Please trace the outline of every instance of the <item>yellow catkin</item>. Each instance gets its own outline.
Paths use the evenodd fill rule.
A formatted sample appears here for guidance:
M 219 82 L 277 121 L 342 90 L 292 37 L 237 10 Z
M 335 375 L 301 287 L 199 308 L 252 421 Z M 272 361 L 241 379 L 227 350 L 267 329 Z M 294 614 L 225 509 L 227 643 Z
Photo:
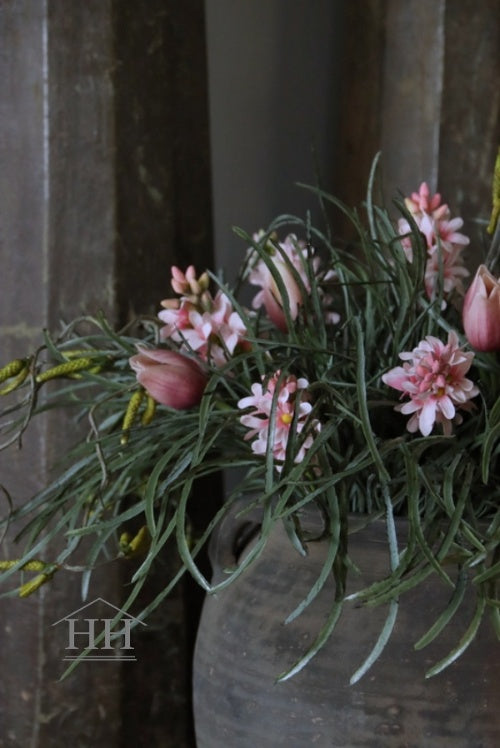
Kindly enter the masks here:
M 44 564 L 43 572 L 34 577 L 32 580 L 22 585 L 19 589 L 19 597 L 23 598 L 27 597 L 35 592 L 44 584 L 49 581 L 60 567 L 56 564 Z M 27 562 L 24 568 L 27 569 L 28 565 L 34 562 Z
M 41 571 L 47 568 L 47 563 L 39 560 L 31 560 L 20 566 L 20 570 L 31 571 Z M 15 565 L 19 563 L 19 559 L 15 560 L 0 560 L 0 570 L 7 570 L 14 567 Z
M 8 379 L 19 374 L 26 366 L 26 360 L 22 359 L 14 359 L 4 367 L 0 368 L 0 382 L 6 381 Z
M 20 370 L 16 376 L 11 378 L 11 380 L 5 387 L 0 390 L 0 395 L 6 395 L 15 390 L 23 384 L 27 377 L 29 372 L 29 365 L 25 364 L 24 368 Z
M 119 544 L 121 553 L 127 558 L 143 555 L 146 553 L 150 546 L 151 539 L 147 526 L 142 526 L 136 535 L 133 538 L 130 533 L 124 532 L 120 537 Z
M 130 430 L 135 420 L 145 393 L 144 389 L 139 389 L 133 393 L 129 401 L 122 425 L 122 432 L 121 443 L 124 444 L 128 442 Z
M 72 360 L 76 358 L 86 357 L 90 357 L 91 353 L 88 349 L 68 349 L 66 350 L 61 350 L 59 351 L 64 358 L 68 360 Z
M 142 526 L 138 532 L 130 542 L 129 545 L 129 552 L 135 555 L 142 554 L 146 552 L 149 548 L 151 541 L 149 531 L 147 526 Z
M 132 540 L 132 535 L 128 532 L 123 532 L 120 536 L 119 541 L 119 545 L 120 551 L 124 554 L 126 554 L 128 550 L 130 545 L 130 541 Z
M 92 356 L 101 357 L 102 353 L 101 355 L 98 351 L 94 354 L 89 353 L 88 349 L 68 349 L 70 350 L 60 351 L 64 358 L 68 360 L 73 360 L 78 359 L 84 357 L 89 358 L 91 354 Z M 100 372 L 103 368 L 102 364 L 97 364 L 87 369 L 90 374 L 96 374 Z M 71 378 L 82 378 L 77 374 L 73 374 Z
M 496 228 L 500 215 L 500 147 L 499 147 L 495 164 L 494 170 L 492 190 L 492 211 L 490 221 L 486 231 L 490 234 L 493 234 Z
M 42 573 L 33 578 L 32 580 L 22 585 L 19 590 L 19 597 L 23 598 L 27 597 L 35 592 L 44 584 L 51 578 L 52 574 Z
M 145 426 L 149 425 L 153 420 L 156 408 L 156 403 L 154 399 L 149 395 L 147 394 L 146 405 L 141 418 L 141 425 Z
M 96 363 L 92 357 L 82 357 L 55 366 L 41 373 L 36 376 L 36 382 L 40 384 L 55 378 L 71 376 L 73 373 L 94 367 Z

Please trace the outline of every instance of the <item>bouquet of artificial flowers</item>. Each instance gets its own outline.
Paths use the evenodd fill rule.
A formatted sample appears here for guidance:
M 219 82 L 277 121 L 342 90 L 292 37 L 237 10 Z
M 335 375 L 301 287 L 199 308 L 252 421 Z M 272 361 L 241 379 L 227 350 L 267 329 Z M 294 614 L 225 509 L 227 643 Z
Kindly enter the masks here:
M 157 319 L 142 318 L 115 332 L 102 316 L 75 319 L 56 337 L 48 333 L 37 352 L 9 363 L 0 370 L 1 395 L 8 401 L 3 413 L 4 447 L 18 443 L 35 414 L 54 407 L 69 409 L 88 427 L 66 456 L 66 468 L 25 505 L 4 513 L 4 523 L 25 520 L 18 539 L 26 542 L 20 558 L 2 560 L 3 584 L 25 597 L 69 568 L 76 549 L 89 538 L 86 564 L 78 566 L 85 595 L 95 566 L 125 557 L 137 558 L 123 610 L 130 608 L 166 542 L 177 544 L 180 571 L 136 618 L 141 620 L 157 607 L 186 570 L 209 592 L 235 581 L 263 548 L 274 524 L 282 522 L 297 552 L 307 553 L 308 538 L 301 527 L 301 513 L 311 504 L 323 517 L 323 536 L 330 543 L 329 561 L 308 597 L 313 600 L 330 574 L 335 578 L 337 606 L 344 599 L 350 566 L 348 537 L 352 515 L 361 515 L 366 523 L 385 517 L 390 571 L 385 579 L 355 594 L 360 601 L 393 601 L 434 573 L 454 590 L 453 566 L 474 590 L 477 612 L 460 649 L 472 640 L 485 613 L 500 631 L 497 589 L 499 573 L 500 417 L 500 280 L 482 263 L 463 300 L 468 272 L 463 261 L 469 239 L 461 233 L 462 222 L 425 183 L 398 205 L 398 221 L 373 203 L 373 168 L 366 205 L 367 221 L 322 190 L 312 189 L 323 208 L 324 226 L 286 214 L 252 236 L 238 229 L 245 250 L 238 280 L 232 289 L 211 272 L 172 267 L 172 296 L 163 301 Z M 196 559 L 220 520 L 242 498 L 245 510 L 261 507 L 261 531 L 251 554 L 215 588 L 203 574 Z M 193 536 L 189 517 L 191 498 L 200 478 L 222 471 L 237 471 L 238 480 L 201 532 Z M 354 237 L 337 238 L 331 215 L 337 209 L 349 218 Z M 494 188 L 491 269 L 498 244 L 498 175 Z M 408 517 L 408 537 L 402 544 L 395 530 L 395 515 Z M 238 298 L 244 285 L 259 289 L 248 309 Z M 456 657 L 453 651 L 438 665 L 436 672 Z

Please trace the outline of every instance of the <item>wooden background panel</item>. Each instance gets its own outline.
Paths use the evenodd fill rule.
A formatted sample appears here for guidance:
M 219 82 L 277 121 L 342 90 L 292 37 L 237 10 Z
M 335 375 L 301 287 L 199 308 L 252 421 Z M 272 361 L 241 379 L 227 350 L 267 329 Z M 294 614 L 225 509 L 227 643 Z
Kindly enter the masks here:
M 401 191 L 405 194 L 426 180 L 432 189 L 440 189 L 455 215 L 463 215 L 466 230 L 474 242 L 469 257 L 472 266 L 483 254 L 480 235 L 484 235 L 484 221 L 490 210 L 492 169 L 500 137 L 499 87 L 500 65 L 500 0 L 440 0 L 433 2 L 386 0 L 352 0 L 345 9 L 345 27 L 341 73 L 342 89 L 339 152 L 340 171 L 336 177 L 336 192 L 349 205 L 358 205 L 364 200 L 370 164 L 377 151 L 382 150 L 379 172 L 383 182 L 383 197 L 387 204 Z
M 111 23 L 109 2 L 90 2 L 67 14 L 61 3 L 34 2 L 4 2 L 0 9 L 2 105 L 2 154 L 1 241 L 2 291 L 1 297 L 2 359 L 25 353 L 40 344 L 42 326 L 58 327 L 62 317 L 72 316 L 100 295 L 102 306 L 111 312 L 114 299 L 102 291 L 112 287 L 114 188 L 111 163 L 103 153 L 103 140 L 109 146 L 113 106 L 111 92 L 102 73 L 110 64 Z M 64 643 L 50 624 L 80 605 L 79 582 L 73 574 L 55 576 L 53 586 L 24 601 L 13 598 L 0 600 L 2 634 L 0 700 L 0 746 L 59 746 L 62 733 L 77 746 L 89 741 L 112 745 L 120 725 L 119 671 L 106 673 L 84 667 L 74 678 L 60 684 Z M 0 478 L 18 504 L 43 485 L 49 475 L 49 466 L 61 446 L 73 438 L 74 427 L 66 418 L 41 420 L 25 437 L 22 451 L 0 454 Z M 19 554 L 13 540 L 17 527 L 12 527 L 2 544 L 2 557 L 15 557 Z M 110 596 L 115 585 L 114 574 L 96 583 L 100 595 Z M 91 260 L 99 255 L 100 263 Z
M 205 74 L 203 2 L 195 0 L 186 3 L 114 0 L 91 0 L 70 6 L 59 0 L 36 3 L 25 0 L 9 0 L 0 7 L 0 174 L 1 277 L 0 316 L 3 361 L 39 344 L 42 326 L 57 331 L 61 320 L 103 309 L 114 322 L 125 322 L 130 313 L 155 312 L 169 291 L 170 264 L 187 261 L 211 265 L 211 222 Z M 0 623 L 3 643 L 0 653 L 0 747 L 5 748 L 49 748 L 63 745 L 112 747 L 130 743 L 181 747 L 193 744 L 190 714 L 190 624 L 185 609 L 199 610 L 199 597 L 182 587 L 157 611 L 144 635 L 136 637 L 138 662 L 121 665 L 85 664 L 61 684 L 64 631 L 50 625 L 81 605 L 80 574 L 60 572 L 46 588 L 27 600 L 0 598 Z M 66 445 L 76 438 L 75 424 L 63 415 L 43 420 L 26 435 L 22 452 L 0 453 L 0 480 L 20 503 L 47 481 L 51 466 Z M 129 570 L 111 566 L 103 574 L 94 574 L 90 594 L 119 605 Z M 167 552 L 144 595 L 156 593 L 173 572 L 174 563 Z M 16 556 L 12 530 L 2 544 L 2 557 Z
M 471 237 L 471 245 L 467 253 L 472 270 L 485 256 L 485 226 L 489 219 L 491 208 L 491 183 L 496 154 L 500 141 L 500 0 L 463 0 L 456 2 L 449 0 L 446 4 L 445 24 L 442 114 L 440 122 L 439 171 L 439 186 L 456 213 L 464 217 L 466 233 Z

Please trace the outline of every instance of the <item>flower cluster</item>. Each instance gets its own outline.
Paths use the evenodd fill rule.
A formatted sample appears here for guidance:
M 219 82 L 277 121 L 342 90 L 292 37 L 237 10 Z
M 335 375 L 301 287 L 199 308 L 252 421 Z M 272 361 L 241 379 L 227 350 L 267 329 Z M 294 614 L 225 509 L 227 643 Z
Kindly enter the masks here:
M 394 408 L 405 415 L 412 414 L 407 426 L 408 431 L 413 432 L 420 430 L 423 436 L 429 436 L 436 422 L 441 424 L 446 435 L 451 435 L 453 421 L 458 424 L 462 422 L 462 417 L 458 410 L 470 410 L 471 406 L 470 400 L 478 394 L 479 390 L 465 375 L 470 369 L 474 356 L 472 352 L 466 353 L 460 348 L 456 332 L 450 331 L 446 344 L 432 336 L 428 336 L 411 352 L 400 352 L 400 358 L 405 362 L 402 367 L 397 367 L 382 376 L 384 383 L 400 391 L 411 400 Z
M 322 297 L 322 304 L 325 310 L 325 317 L 328 322 L 335 323 L 340 319 L 338 313 L 329 309 L 332 300 L 330 295 L 324 293 L 324 286 L 332 283 L 336 278 L 335 272 L 331 269 L 325 272 L 321 272 L 321 262 L 314 249 L 301 240 L 294 234 L 287 235 L 284 241 L 279 242 L 275 231 L 269 237 L 261 230 L 252 236 L 255 243 L 263 242 L 267 261 L 258 256 L 255 249 L 250 249 L 248 259 L 251 269 L 248 278 L 249 283 L 261 288 L 254 298 L 252 304 L 254 310 L 264 306 L 270 318 L 279 330 L 286 333 L 288 327 L 284 300 L 276 279 L 278 276 L 286 291 L 288 312 L 292 321 L 296 320 L 301 306 L 304 302 L 304 296 L 311 293 L 311 273 Z
M 218 367 L 223 366 L 239 347 L 247 347 L 245 340 L 246 328 L 240 316 L 234 309 L 227 295 L 219 289 L 214 298 L 208 290 L 209 276 L 205 273 L 197 279 L 195 268 L 190 265 L 185 274 L 175 265 L 172 269 L 172 288 L 181 298 L 171 298 L 161 302 L 164 310 L 159 313 L 159 317 L 165 324 L 160 333 L 162 340 L 170 339 L 179 345 L 179 349 L 196 353 L 202 361 L 213 364 Z
M 446 308 L 446 300 L 454 291 L 461 295 L 465 294 L 462 280 L 469 274 L 463 263 L 462 251 L 469 243 L 469 238 L 459 232 L 463 225 L 463 220 L 459 217 L 452 218 L 448 205 L 441 203 L 441 194 L 431 195 L 428 185 L 424 181 L 417 192 L 405 199 L 405 204 L 414 222 L 425 239 L 427 250 L 425 273 L 425 288 L 428 298 L 435 299 L 441 290 L 443 296 L 442 305 Z M 412 228 L 407 218 L 400 218 L 398 224 L 399 233 L 403 235 L 402 244 L 408 260 L 413 262 L 413 247 L 411 237 Z M 442 282 L 440 287 L 440 277 Z
M 158 316 L 165 324 L 160 330 L 160 339 L 176 343 L 177 351 L 139 347 L 139 353 L 130 359 L 130 365 L 136 373 L 138 381 L 156 402 L 178 409 L 191 408 L 199 403 L 208 380 L 207 365 L 221 367 L 233 356 L 251 348 L 245 339 L 246 327 L 240 316 L 233 308 L 228 296 L 220 289 L 214 297 L 209 291 L 209 278 L 206 272 L 197 278 L 195 267 L 189 266 L 185 273 L 173 265 L 171 285 L 180 298 L 171 298 L 162 302 L 163 309 Z M 294 432 L 302 435 L 299 448 L 293 458 L 294 462 L 301 462 L 321 426 L 317 420 L 308 421 L 312 406 L 304 392 L 308 386 L 307 380 L 290 375 L 283 379 L 279 370 L 263 385 L 259 383 L 252 384 L 253 395 L 240 399 L 237 405 L 241 410 L 254 406 L 254 412 L 241 416 L 241 424 L 251 429 L 245 439 L 257 438 L 251 443 L 254 454 L 265 455 L 270 440 L 277 471 L 281 472 L 297 404 Z M 252 305 L 257 308 L 263 303 L 271 318 L 281 330 L 286 323 L 281 299 L 272 275 L 265 263 L 259 260 L 249 276 L 250 283 L 263 286 Z M 299 275 L 302 287 L 310 293 L 310 285 L 303 266 L 305 247 L 304 243 L 299 243 L 294 235 L 290 235 L 279 245 Z M 291 318 L 295 319 L 302 300 L 301 292 L 285 262 L 274 256 L 273 262 L 287 288 Z M 314 257 L 312 267 L 317 274 L 319 268 L 319 258 Z M 338 320 L 338 315 L 330 314 L 329 320 Z M 324 297 L 325 305 L 330 298 Z M 299 391 L 302 397 L 297 399 Z
M 251 351 L 246 324 L 222 288 L 213 296 L 209 290 L 209 277 L 206 272 L 198 277 L 192 265 L 185 272 L 173 266 L 171 285 L 177 296 L 162 302 L 160 338 L 176 350 L 141 348 L 130 361 L 139 382 L 157 402 L 179 409 L 193 407 L 201 401 L 211 367 L 220 368 L 241 353 Z M 406 430 L 428 436 L 438 424 L 445 435 L 451 435 L 453 425 L 460 425 L 464 413 L 473 407 L 471 400 L 479 394 L 478 387 L 466 376 L 473 362 L 474 353 L 465 351 L 453 329 L 445 342 L 432 335 L 425 336 L 412 351 L 398 353 L 404 364 L 381 373 L 381 382 L 399 391 L 406 400 L 394 408 L 404 415 L 410 415 Z M 320 257 L 311 246 L 291 232 L 280 242 L 275 230 L 267 234 L 262 230 L 253 235 L 254 247 L 247 252 L 247 281 L 260 289 L 252 301 L 253 310 L 263 308 L 275 326 L 283 333 L 287 333 L 289 321 L 295 323 L 313 288 L 318 295 L 326 324 L 338 323 L 341 315 L 332 310 L 333 298 L 324 288 L 339 285 L 335 268 L 323 270 Z M 241 424 L 249 429 L 245 439 L 252 440 L 252 453 L 263 456 L 271 449 L 278 472 L 282 469 L 293 423 L 294 434 L 301 435 L 293 462 L 300 462 L 322 428 L 320 420 L 309 418 L 313 406 L 307 393 L 308 383 L 306 378 L 277 370 L 251 386 L 252 395 L 241 397 L 237 403 L 238 409 L 254 408 L 240 418 Z M 463 293 L 462 279 L 467 276 L 460 253 L 470 240 L 459 231 L 463 225 L 461 217 L 452 218 L 448 206 L 442 203 L 440 194 L 431 194 L 425 182 L 405 200 L 406 207 L 426 242 L 427 250 L 424 284 L 426 295 L 432 300 L 438 292 L 438 280 L 442 278 L 442 309 L 446 308 L 445 300 L 454 291 Z M 481 265 L 466 297 L 463 310 L 465 332 L 474 347 L 483 351 L 500 349 L 500 283 Z M 412 263 L 414 250 L 412 228 L 407 218 L 400 218 L 397 227 L 407 259 Z
M 255 438 L 252 444 L 252 451 L 258 455 L 266 455 L 270 439 L 273 456 L 277 460 L 276 469 L 280 472 L 287 453 L 287 447 L 292 425 L 296 420 L 295 433 L 303 435 L 305 429 L 306 437 L 301 439 L 300 447 L 294 456 L 294 463 L 300 463 L 313 442 L 314 435 L 320 432 L 322 424 L 316 419 L 309 419 L 313 407 L 307 398 L 308 381 L 304 378 L 296 378 L 293 374 L 283 378 L 278 370 L 267 382 L 251 384 L 252 395 L 239 399 L 237 406 L 241 409 L 254 408 L 251 412 L 242 416 L 239 421 L 250 430 L 245 436 L 246 440 Z M 274 427 L 271 431 L 271 425 L 274 421 Z

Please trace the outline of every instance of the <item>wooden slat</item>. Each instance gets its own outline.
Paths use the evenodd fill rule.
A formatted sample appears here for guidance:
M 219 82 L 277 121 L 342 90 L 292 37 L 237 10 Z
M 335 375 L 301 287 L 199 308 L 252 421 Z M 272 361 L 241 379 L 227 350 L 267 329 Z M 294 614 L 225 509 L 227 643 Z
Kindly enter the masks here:
M 0 282 L 1 363 L 40 344 L 42 327 L 55 328 L 78 313 L 105 310 L 114 323 L 124 323 L 134 313 L 156 313 L 160 300 L 169 294 L 170 264 L 192 262 L 200 266 L 211 265 L 211 224 L 203 1 L 177 3 L 160 0 L 92 0 L 76 3 L 11 0 L 0 7 Z M 186 605 L 196 614 L 200 598 L 183 588 L 159 609 L 145 635 L 134 634 L 138 661 L 121 665 L 88 662 L 60 684 L 65 631 L 50 625 L 81 605 L 79 574 L 58 573 L 48 588 L 25 600 L 0 598 L 0 671 L 0 746 L 94 745 L 109 748 L 127 743 L 182 748 L 193 744 L 190 714 L 190 649 Z M 8 488 L 16 502 L 22 502 L 48 479 L 49 467 L 75 437 L 75 426 L 64 417 L 50 418 L 27 433 L 22 452 L 0 453 L 0 483 Z M 90 594 L 119 605 L 128 571 L 111 566 L 93 577 Z M 168 552 L 145 592 L 146 597 L 161 589 L 175 565 Z M 2 544 L 2 557 L 16 556 L 12 531 Z

